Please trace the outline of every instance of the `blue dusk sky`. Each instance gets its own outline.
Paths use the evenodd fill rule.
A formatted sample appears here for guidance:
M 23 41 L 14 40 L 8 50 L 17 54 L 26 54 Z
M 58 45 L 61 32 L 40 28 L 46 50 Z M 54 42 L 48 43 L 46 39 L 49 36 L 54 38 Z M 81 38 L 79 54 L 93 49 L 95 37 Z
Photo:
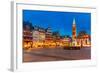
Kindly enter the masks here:
M 89 34 L 91 34 L 91 13 L 86 13 L 80 12 L 82 13 L 78 12 L 60 12 L 56 11 L 58 12 L 54 11 L 45 11 L 31 10 L 23 10 L 23 21 L 30 22 L 31 22 L 33 26 L 35 25 L 45 28 L 51 27 L 52 31 L 52 32 L 59 31 L 60 35 L 67 35 L 72 36 L 72 28 L 73 20 L 75 19 L 76 24 L 77 34 L 77 36 L 80 31 L 85 31 Z

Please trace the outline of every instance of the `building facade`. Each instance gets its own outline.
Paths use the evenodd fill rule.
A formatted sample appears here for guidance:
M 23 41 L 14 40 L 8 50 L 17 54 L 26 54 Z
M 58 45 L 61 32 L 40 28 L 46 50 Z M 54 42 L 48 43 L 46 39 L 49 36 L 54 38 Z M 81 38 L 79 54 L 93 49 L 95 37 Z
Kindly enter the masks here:
M 33 40 L 32 33 L 31 24 L 26 22 L 24 22 L 23 29 L 23 48 L 26 49 L 33 47 L 32 46 L 32 38 Z
M 81 35 L 78 35 L 77 37 L 76 30 L 77 32 L 76 28 L 77 30 L 76 26 L 75 19 L 73 20 L 72 31 L 72 46 L 81 47 L 90 47 L 91 45 L 91 40 L 90 35 L 89 35 L 85 33 Z
M 45 40 L 46 42 L 50 42 L 53 41 L 52 32 L 50 27 L 49 26 L 46 30 L 45 36 Z
M 45 29 L 43 28 L 39 28 L 39 40 L 40 42 L 44 42 L 45 40 L 45 35 L 46 37 L 45 33 Z
M 32 39 L 33 42 L 38 42 L 39 40 L 39 34 L 38 27 L 36 26 L 34 26 L 32 32 L 33 41 Z

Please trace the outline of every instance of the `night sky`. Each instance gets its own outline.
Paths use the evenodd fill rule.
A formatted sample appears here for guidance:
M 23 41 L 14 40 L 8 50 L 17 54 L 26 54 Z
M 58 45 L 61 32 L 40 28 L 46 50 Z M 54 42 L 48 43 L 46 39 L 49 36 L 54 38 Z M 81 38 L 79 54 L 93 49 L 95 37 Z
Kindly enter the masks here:
M 44 28 L 51 27 L 52 31 L 52 32 L 57 31 L 59 31 L 60 35 L 67 35 L 72 36 L 72 27 L 73 19 L 75 19 L 76 25 L 77 29 L 76 27 L 77 31 L 77 36 L 80 31 L 85 31 L 89 34 L 91 34 L 91 13 L 86 13 L 72 12 L 63 12 L 49 11 L 44 11 L 30 10 L 23 10 L 23 21 L 30 22 L 31 22 L 33 26 L 36 25 Z

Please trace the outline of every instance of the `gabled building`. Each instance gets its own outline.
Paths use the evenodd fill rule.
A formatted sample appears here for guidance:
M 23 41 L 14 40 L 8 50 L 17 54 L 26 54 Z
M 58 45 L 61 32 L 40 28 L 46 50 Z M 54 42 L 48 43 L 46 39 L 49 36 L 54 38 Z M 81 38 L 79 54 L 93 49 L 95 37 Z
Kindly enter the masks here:
M 23 43 L 23 48 L 28 49 L 26 48 L 31 48 L 32 46 L 32 38 L 33 40 L 32 33 L 32 27 L 31 29 L 32 25 L 32 24 L 28 22 L 23 22 L 23 41 L 22 39 Z
M 62 42 L 63 46 L 70 47 L 72 42 L 72 38 L 69 36 L 61 36 L 61 40 L 60 41 Z
M 38 26 L 33 26 L 33 31 L 32 29 L 33 33 L 33 42 L 43 42 L 45 39 L 45 29 Z
M 32 32 L 32 36 L 33 40 L 31 41 L 35 42 L 39 41 L 39 30 L 38 32 L 39 28 L 36 26 L 34 26 Z
M 52 32 L 51 28 L 49 26 L 46 30 L 45 28 L 46 33 L 45 31 L 45 41 L 49 42 L 53 41 Z
M 79 45 L 82 47 L 90 47 L 91 45 L 91 39 L 90 35 L 87 34 L 83 34 L 85 35 L 79 36 L 77 38 L 78 42 L 79 40 Z

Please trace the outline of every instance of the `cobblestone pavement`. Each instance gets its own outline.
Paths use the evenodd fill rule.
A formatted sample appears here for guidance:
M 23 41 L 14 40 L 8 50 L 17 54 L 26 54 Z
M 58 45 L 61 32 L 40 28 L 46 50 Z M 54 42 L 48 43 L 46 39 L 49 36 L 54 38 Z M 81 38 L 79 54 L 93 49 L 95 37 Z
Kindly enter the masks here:
M 79 50 L 65 50 L 61 48 L 56 48 L 48 49 L 50 48 L 47 48 L 43 49 L 35 49 L 27 51 L 23 51 L 23 62 L 34 62 L 49 61 L 54 61 L 69 60 L 80 60 L 83 59 L 81 60 L 86 59 L 90 59 L 91 57 L 91 49 L 89 48 L 82 48 Z

